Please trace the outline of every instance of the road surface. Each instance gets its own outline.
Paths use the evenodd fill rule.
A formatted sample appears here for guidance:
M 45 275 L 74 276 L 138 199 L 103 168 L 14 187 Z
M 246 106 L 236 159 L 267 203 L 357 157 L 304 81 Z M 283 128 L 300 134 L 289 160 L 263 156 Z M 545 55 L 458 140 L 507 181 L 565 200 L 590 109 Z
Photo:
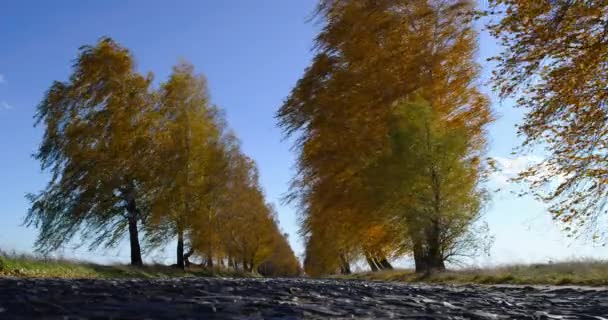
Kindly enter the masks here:
M 384 318 L 417 319 L 608 319 L 608 289 L 578 288 L 554 288 L 467 286 L 453 286 L 334 280 L 290 279 L 234 279 L 187 278 L 160 280 L 112 280 L 0 279 L 0 319 L 264 319 L 339 318 L 374 319 Z

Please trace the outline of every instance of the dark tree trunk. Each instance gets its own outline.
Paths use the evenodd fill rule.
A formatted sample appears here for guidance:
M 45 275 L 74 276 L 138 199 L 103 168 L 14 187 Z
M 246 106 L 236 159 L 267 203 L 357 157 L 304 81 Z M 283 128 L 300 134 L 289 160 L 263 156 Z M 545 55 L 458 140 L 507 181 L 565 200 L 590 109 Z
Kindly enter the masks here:
M 385 270 L 392 270 L 393 268 L 389 261 L 385 258 L 387 257 L 382 257 L 379 261 L 381 268 Z
M 441 228 L 439 218 L 441 215 L 442 194 L 440 174 L 434 170 L 432 172 L 432 184 L 434 196 L 434 218 L 431 219 L 431 224 L 428 228 L 426 237 L 427 243 L 427 248 L 428 252 L 426 254 L 428 272 L 440 271 L 445 271 L 445 267 L 443 254 L 441 246 Z
M 414 253 L 415 271 L 418 273 L 424 273 L 428 272 L 427 259 L 424 250 L 425 252 L 424 247 L 420 241 L 416 240 L 414 244 L 413 253 Z
M 349 263 L 347 259 L 341 253 L 340 257 L 341 265 L 341 274 L 348 275 L 346 274 L 351 274 L 350 264 Z
M 428 252 L 427 256 L 428 262 L 428 267 L 430 271 L 445 271 L 445 265 L 441 248 L 440 233 L 440 227 L 438 221 L 433 221 L 428 237 Z
M 369 265 L 372 272 L 377 272 L 379 269 L 375 262 L 374 261 L 370 256 L 369 254 L 366 254 L 366 260 L 368 264 Z
M 383 270 L 381 263 L 380 265 L 380 260 L 377 259 L 379 258 L 373 257 L 372 260 L 376 266 L 377 268 L 378 266 L 378 270 Z
M 418 257 L 417 260 L 415 256 L 416 272 L 423 273 L 441 272 L 446 270 L 445 266 L 445 262 L 441 256 L 432 255 L 430 251 L 429 252 L 423 253 L 423 255 Z
M 442 257 L 434 255 L 430 255 L 429 258 L 428 266 L 430 271 L 433 272 L 442 272 L 446 270 L 445 263 Z
M 129 235 L 130 245 L 131 265 L 136 266 L 143 266 L 143 262 L 141 254 L 141 249 L 139 241 L 137 219 L 137 211 L 134 200 L 130 200 L 128 206 L 127 205 L 128 215 Z
M 424 243 L 418 239 L 414 244 L 414 256 L 416 272 L 421 273 L 441 272 L 446 270 L 445 264 L 441 249 L 441 246 L 439 238 L 439 227 L 435 222 L 427 234 Z
M 176 254 L 177 262 L 176 266 L 181 269 L 185 269 L 184 258 L 184 238 L 183 229 L 182 231 L 179 227 L 178 234 L 177 247 Z
M 194 253 L 194 249 L 192 248 L 190 248 L 184 255 L 184 261 L 185 267 L 190 267 L 191 263 L 189 260 L 189 259 L 192 255 Z
M 252 258 L 249 263 L 249 272 L 253 272 L 255 268 L 254 261 Z
M 211 253 L 207 253 L 206 258 L 206 264 L 207 268 L 213 268 L 214 266 L 213 258 Z

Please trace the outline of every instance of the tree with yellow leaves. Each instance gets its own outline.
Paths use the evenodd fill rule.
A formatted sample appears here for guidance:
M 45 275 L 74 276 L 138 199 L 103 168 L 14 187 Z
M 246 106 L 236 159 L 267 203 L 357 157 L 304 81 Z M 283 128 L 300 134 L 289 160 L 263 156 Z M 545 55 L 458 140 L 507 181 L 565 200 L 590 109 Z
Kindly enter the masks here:
M 169 229 L 177 238 L 177 266 L 184 269 L 184 247 L 186 234 L 195 221 L 201 226 L 209 227 L 210 201 L 209 191 L 215 181 L 208 179 L 212 174 L 213 163 L 221 160 L 216 149 L 220 148 L 222 128 L 218 118 L 218 111 L 209 101 L 206 82 L 203 76 L 194 74 L 194 67 L 187 63 L 181 63 L 175 67 L 168 81 L 162 84 L 158 94 L 158 103 L 157 110 L 159 117 L 155 130 L 156 158 L 149 166 L 155 173 L 154 178 L 150 179 L 146 185 L 152 194 L 149 198 L 152 224 L 157 224 L 161 221 L 170 225 Z M 199 220 L 205 220 L 207 224 L 202 224 Z
M 412 195 L 410 187 L 391 191 L 387 187 L 391 177 L 390 169 L 380 164 L 391 160 L 399 170 L 425 157 L 432 157 L 437 165 L 443 160 L 443 149 L 420 145 L 427 148 L 413 151 L 417 159 L 400 158 L 393 125 L 404 101 L 412 101 L 419 97 L 429 106 L 432 117 L 419 119 L 435 127 L 444 126 L 452 134 L 462 134 L 460 147 L 465 148 L 450 159 L 473 177 L 472 188 L 463 188 L 469 193 L 460 197 L 463 203 L 475 202 L 480 193 L 470 191 L 477 187 L 477 169 L 481 167 L 485 138 L 484 126 L 493 119 L 486 98 L 475 86 L 480 67 L 474 62 L 477 35 L 472 24 L 473 2 L 453 0 L 427 1 L 384 0 L 378 1 L 327 0 L 320 3 L 317 14 L 326 22 L 316 40 L 317 55 L 277 114 L 280 124 L 288 136 L 297 134 L 296 147 L 299 152 L 297 176 L 294 180 L 289 198 L 299 202 L 304 221 L 302 232 L 308 240 L 305 267 L 312 266 L 324 272 L 344 263 L 346 257 L 364 254 L 374 260 L 370 253 L 388 257 L 412 250 L 420 271 L 444 268 L 445 251 L 465 232 L 454 233 L 441 250 L 439 237 L 458 227 L 449 224 L 458 223 L 459 219 L 442 219 L 450 212 L 443 210 L 442 193 L 455 191 L 459 182 L 455 179 L 446 180 L 437 188 L 439 169 L 435 167 L 423 171 L 425 175 L 411 171 L 402 171 L 400 181 L 426 190 L 437 189 L 433 194 L 441 199 L 410 203 L 406 200 Z M 403 139 L 418 139 L 434 144 L 432 140 L 404 135 Z M 459 229 L 466 230 L 474 219 L 468 219 Z M 324 226 L 333 226 L 329 235 Z M 476 215 L 474 209 L 464 216 Z M 327 260 L 327 253 L 335 256 Z M 329 237 L 334 240 L 319 240 Z
M 141 207 L 145 192 L 140 185 L 148 176 L 146 160 L 153 146 L 150 138 L 152 98 L 148 90 L 152 76 L 144 77 L 136 72 L 131 54 L 111 39 L 103 38 L 94 46 L 82 46 L 71 77 L 67 82 L 54 82 L 38 108 L 37 121 L 45 126 L 44 138 L 35 157 L 42 162 L 42 169 L 50 169 L 52 176 L 45 190 L 36 195 L 29 195 L 32 206 L 25 220 L 27 225 L 33 225 L 41 229 L 36 243 L 39 250 L 48 251 L 56 249 L 71 240 L 79 231 L 83 231 L 83 238 L 93 238 L 91 248 L 103 244 L 110 246 L 116 245 L 128 229 L 132 265 L 142 265 L 139 235 L 139 225 L 146 216 Z
M 274 244 L 272 250 L 272 254 L 268 257 L 257 267 L 257 271 L 264 276 L 273 276 L 290 277 L 299 276 L 301 273 L 301 268 L 298 260 L 297 259 L 288 242 L 288 234 L 281 234 L 278 229 L 272 233 L 275 237 L 273 241 Z
M 92 239 L 91 248 L 104 244 L 109 247 L 118 244 L 128 229 L 132 265 L 141 265 L 140 230 L 144 231 L 144 243 L 151 248 L 165 245 L 170 240 L 177 239 L 177 267 L 186 268 L 191 257 L 204 258 L 207 267 L 213 267 L 216 260 L 220 268 L 227 265 L 254 273 L 261 264 L 264 274 L 295 275 L 299 273 L 298 262 L 279 229 L 274 209 L 265 200 L 254 161 L 243 154 L 234 135 L 228 131 L 220 109 L 211 104 L 204 76 L 195 73 L 192 65 L 183 62 L 175 66 L 168 80 L 156 90 L 150 88 L 151 76 L 143 77 L 135 71 L 133 59 L 129 51 L 109 38 L 104 38 L 95 46 L 84 46 L 74 66 L 74 71 L 68 82 L 54 82 L 38 109 L 37 120 L 45 126 L 43 141 L 35 157 L 41 161 L 43 169 L 50 169 L 52 177 L 46 188 L 37 195 L 28 195 L 33 204 L 24 222 L 39 228 L 38 250 L 49 252 L 67 243 L 80 232 L 86 240 Z
M 540 199 L 549 203 L 554 220 L 567 224 L 567 229 L 576 234 L 580 227 L 594 227 L 596 223 L 606 212 L 606 202 L 608 191 L 607 133 L 608 71 L 608 4 L 604 1 L 557 1 L 491 0 L 490 11 L 499 12 L 489 24 L 490 31 L 500 42 L 505 49 L 495 60 L 499 63 L 494 73 L 495 88 L 503 98 L 516 97 L 518 106 L 524 108 L 526 112 L 523 123 L 519 126 L 519 133 L 525 137 L 524 147 L 539 146 L 544 150 L 547 156 L 543 162 L 534 164 L 528 169 L 522 172 L 518 180 L 528 182 L 531 192 Z

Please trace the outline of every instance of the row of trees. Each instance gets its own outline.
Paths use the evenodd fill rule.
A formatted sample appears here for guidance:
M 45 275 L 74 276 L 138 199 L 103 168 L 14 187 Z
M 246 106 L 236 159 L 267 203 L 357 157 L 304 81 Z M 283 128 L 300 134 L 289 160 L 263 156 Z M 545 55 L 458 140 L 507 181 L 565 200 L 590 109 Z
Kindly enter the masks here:
M 301 232 L 306 241 L 305 271 L 312 275 L 340 272 L 349 274 L 351 262 L 363 258 L 373 270 L 392 268 L 389 260 L 407 255 L 414 256 L 416 271 L 423 272 L 445 269 L 445 261 L 470 252 L 480 244 L 472 228 L 482 212 L 485 196 L 480 184 L 489 169 L 484 157 L 486 143 L 485 126 L 493 120 L 487 97 L 476 87 L 480 67 L 474 62 L 477 35 L 473 26 L 473 2 L 466 0 L 371 0 L 367 1 L 323 0 L 317 9 L 325 24 L 316 40 L 317 55 L 276 115 L 287 136 L 297 136 L 298 174 L 293 182 L 289 198 L 299 204 L 302 219 Z
M 479 67 L 474 61 L 477 36 L 471 21 L 480 14 L 469 0 L 321 0 L 317 12 L 325 23 L 316 41 L 317 55 L 276 116 L 288 136 L 297 135 L 298 169 L 288 199 L 299 203 L 306 246 L 305 270 L 312 275 L 350 271 L 350 262 L 363 258 L 373 271 L 392 267 L 389 260 L 406 255 L 414 256 L 417 271 L 443 270 L 445 261 L 478 246 L 479 240 L 473 226 L 483 207 L 486 195 L 480 185 L 489 170 L 484 158 L 485 126 L 493 120 L 486 97 L 477 89 Z M 93 247 L 115 245 L 128 231 L 131 242 L 132 264 L 142 264 L 139 238 L 151 249 L 173 238 L 178 238 L 178 265 L 186 264 L 193 253 L 205 259 L 206 264 L 221 263 L 272 273 L 297 270 L 297 261 L 274 223 L 272 207 L 264 203 L 254 164 L 240 152 L 235 138 L 227 132 L 219 110 L 209 103 L 204 82 L 187 64 L 178 65 L 169 80 L 156 90 L 151 89 L 152 77 L 135 73 L 130 53 L 107 38 L 94 47 L 83 47 L 70 81 L 54 83 L 39 108 L 38 121 L 46 126 L 45 138 L 37 155 L 45 169 L 50 169 L 53 179 L 43 192 L 30 196 L 33 205 L 25 222 L 40 227 L 39 248 L 45 251 L 60 247 L 82 231 Z M 556 220 L 574 227 L 596 225 L 606 212 L 606 107 L 608 100 L 608 4 L 601 1 L 555 1 L 491 0 L 486 15 L 495 15 L 488 28 L 504 47 L 494 74 L 495 89 L 504 98 L 514 96 L 526 112 L 520 132 L 526 139 L 524 145 L 541 145 L 548 157 L 519 176 L 538 198 L 551 204 L 550 210 Z
M 132 265 L 142 265 L 142 249 L 151 249 L 166 245 L 168 241 L 177 239 L 176 264 L 182 268 L 188 265 L 192 256 L 199 256 L 207 267 L 228 266 L 278 275 L 298 275 L 299 264 L 286 239 L 278 228 L 275 210 L 265 200 L 259 183 L 256 164 L 241 152 L 238 141 L 227 128 L 220 109 L 210 102 L 205 77 L 195 74 L 192 66 L 186 63 L 177 64 L 168 80 L 156 89 L 152 88 L 152 75 L 137 74 L 130 51 L 105 37 L 95 46 L 83 46 L 68 82 L 55 82 L 38 108 L 37 123 L 45 126 L 44 138 L 35 157 L 53 174 L 46 188 L 38 194 L 29 195 L 32 205 L 25 222 L 40 229 L 36 247 L 46 253 L 69 243 L 77 234 L 90 241 L 91 249 L 99 246 L 114 247 L 128 233 Z
M 316 39 L 317 55 L 276 116 L 288 136 L 297 135 L 298 170 L 289 199 L 297 201 L 302 213 L 302 233 L 306 240 L 305 270 L 311 274 L 350 273 L 349 261 L 365 259 L 373 271 L 391 267 L 388 259 L 408 255 L 414 256 L 417 271 L 442 270 L 444 261 L 479 245 L 479 236 L 471 227 L 479 216 L 485 199 L 480 183 L 487 176 L 490 162 L 483 159 L 485 143 L 484 127 L 493 120 L 486 97 L 477 89 L 478 66 L 474 61 L 477 36 L 471 23 L 476 18 L 489 17 L 487 28 L 502 46 L 493 75 L 494 88 L 502 98 L 512 97 L 526 111 L 518 133 L 525 138 L 521 153 L 543 149 L 544 160 L 523 171 L 515 181 L 525 182 L 529 192 L 548 204 L 552 217 L 574 235 L 602 239 L 608 192 L 607 156 L 608 114 L 608 4 L 603 1 L 557 1 L 491 0 L 486 10 L 476 11 L 472 1 L 452 0 L 322 0 L 317 10 L 325 25 Z M 591 232 L 579 232 L 587 227 Z

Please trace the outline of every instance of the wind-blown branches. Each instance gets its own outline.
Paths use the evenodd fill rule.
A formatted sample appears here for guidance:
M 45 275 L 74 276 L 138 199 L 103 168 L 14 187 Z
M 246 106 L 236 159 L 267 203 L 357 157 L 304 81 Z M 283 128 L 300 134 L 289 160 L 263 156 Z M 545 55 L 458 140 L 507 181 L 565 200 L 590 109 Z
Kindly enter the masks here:
M 325 23 L 316 39 L 317 55 L 276 115 L 286 136 L 296 136 L 295 150 L 299 152 L 298 169 L 288 199 L 298 201 L 302 218 L 302 234 L 308 242 L 306 264 L 319 272 L 328 272 L 342 264 L 341 271 L 347 271 L 346 260 L 365 255 L 372 269 L 387 257 L 396 257 L 412 251 L 422 270 L 444 268 L 442 250 L 448 251 L 450 243 L 440 244 L 442 237 L 456 243 L 457 236 L 443 237 L 446 233 L 464 234 L 481 209 L 481 194 L 478 182 L 484 167 L 482 159 L 485 148 L 485 125 L 493 120 L 487 99 L 475 86 L 480 67 L 474 61 L 476 34 L 472 25 L 473 4 L 467 1 L 359 1 L 321 1 L 317 14 Z M 403 133 L 395 124 L 397 119 L 409 130 Z M 466 186 L 458 189 L 459 179 L 469 179 Z M 407 144 L 418 141 L 416 149 Z M 429 135 L 441 131 L 441 136 Z M 411 129 L 420 125 L 421 131 Z
M 42 169 L 51 169 L 52 177 L 45 192 L 29 196 L 33 203 L 25 224 L 41 227 L 41 232 L 36 245 L 43 250 L 54 250 L 72 238 L 84 223 L 88 229 L 104 230 L 103 234 L 111 234 L 106 229 L 115 224 L 115 219 L 126 219 L 130 225 L 132 246 L 131 264 L 141 265 L 141 255 L 137 235 L 137 223 L 142 219 L 137 207 L 137 181 L 141 178 L 143 170 L 138 167 L 138 159 L 144 155 L 149 144 L 146 138 L 146 132 L 149 123 L 144 115 L 151 99 L 147 89 L 152 77 L 145 78 L 134 72 L 133 61 L 128 51 L 109 39 L 103 38 L 96 47 L 86 46 L 81 48 L 79 57 L 74 66 L 74 72 L 68 83 L 55 82 L 38 108 L 37 123 L 43 123 L 46 128 L 42 144 L 35 157 L 41 161 Z M 118 235 L 114 234 L 107 238 L 106 245 L 115 245 Z M 98 237 L 93 244 L 103 243 Z
M 567 225 L 567 229 L 576 232 L 582 227 L 595 227 L 595 223 L 606 214 L 606 200 L 607 163 L 608 147 L 605 143 L 608 131 L 606 111 L 608 96 L 608 3 L 600 1 L 503 1 L 490 1 L 490 10 L 502 12 L 488 26 L 491 32 L 500 42 L 504 49 L 499 56 L 494 58 L 498 65 L 493 74 L 495 89 L 503 98 L 512 97 L 517 98 L 517 104 L 526 111 L 523 122 L 519 127 L 519 132 L 525 139 L 523 151 L 529 151 L 528 147 L 540 146 L 546 155 L 545 161 L 534 164 L 527 170 L 523 171 L 517 180 L 529 183 L 530 192 L 540 199 L 550 204 L 550 212 L 555 220 Z
M 193 65 L 183 62 L 175 66 L 169 79 L 156 90 L 150 88 L 152 76 L 143 77 L 135 71 L 133 59 L 129 51 L 109 38 L 102 38 L 97 45 L 82 47 L 69 82 L 54 82 L 38 109 L 36 124 L 44 125 L 45 133 L 36 158 L 41 161 L 42 169 L 52 172 L 51 181 L 41 193 L 28 195 L 32 205 L 24 223 L 39 229 L 36 245 L 39 250 L 47 253 L 63 246 L 79 235 L 88 242 L 90 250 L 100 246 L 113 247 L 119 244 L 128 231 L 133 265 L 142 265 L 140 237 L 148 250 L 164 246 L 170 240 L 177 239 L 176 265 L 183 269 L 195 258 L 203 258 L 207 266 L 224 265 L 253 272 L 263 263 L 265 274 L 284 275 L 297 275 L 300 271 L 297 260 L 280 231 L 272 206 L 267 204 L 258 181 L 256 164 L 241 152 L 237 139 L 228 129 L 221 110 L 211 103 L 205 77 L 195 73 Z

